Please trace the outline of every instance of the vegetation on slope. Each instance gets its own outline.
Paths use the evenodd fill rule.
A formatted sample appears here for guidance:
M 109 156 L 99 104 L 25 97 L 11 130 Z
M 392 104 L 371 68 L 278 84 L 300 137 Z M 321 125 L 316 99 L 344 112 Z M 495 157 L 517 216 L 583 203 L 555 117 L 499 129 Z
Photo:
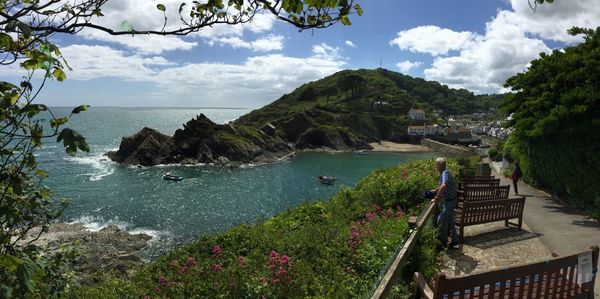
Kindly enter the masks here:
M 530 69 L 507 80 L 506 86 L 511 87 L 516 93 L 509 95 L 502 107 L 509 113 L 513 113 L 511 124 L 516 130 L 510 135 L 505 147 L 505 152 L 508 157 L 519 161 L 525 178 L 529 182 L 552 192 L 576 207 L 585 209 L 600 220 L 600 191 L 596 187 L 600 179 L 598 171 L 600 167 L 600 158 L 598 154 L 600 146 L 600 40 L 600 28 L 593 30 L 571 29 L 572 34 L 585 33 L 585 42 L 562 50 L 556 50 L 550 55 L 542 53 L 539 59 L 532 61 Z
M 437 82 L 412 77 L 380 68 L 375 70 L 345 70 L 320 80 L 302 85 L 291 93 L 264 107 L 241 117 L 237 123 L 259 127 L 269 122 L 281 129 L 277 132 L 290 142 L 295 142 L 306 128 L 328 125 L 347 128 L 352 135 L 363 141 L 383 140 L 407 141 L 406 129 L 410 122 L 407 116 L 408 109 L 421 108 L 431 114 L 434 110 L 442 110 L 444 115 L 484 112 L 497 107 L 503 96 L 477 96 L 464 89 L 452 89 Z M 389 105 L 373 106 L 377 101 L 386 101 Z

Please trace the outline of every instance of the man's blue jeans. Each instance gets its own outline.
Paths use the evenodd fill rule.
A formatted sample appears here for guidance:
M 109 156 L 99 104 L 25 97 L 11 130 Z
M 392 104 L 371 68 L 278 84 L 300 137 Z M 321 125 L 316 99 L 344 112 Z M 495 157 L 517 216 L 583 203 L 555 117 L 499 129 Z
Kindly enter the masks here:
M 441 211 L 437 219 L 437 223 L 440 230 L 440 240 L 443 246 L 447 244 L 448 231 L 450 232 L 451 238 L 453 243 L 458 243 L 458 239 L 456 227 L 454 221 L 453 213 L 455 208 L 457 204 L 457 198 L 450 201 L 444 200 L 441 204 Z

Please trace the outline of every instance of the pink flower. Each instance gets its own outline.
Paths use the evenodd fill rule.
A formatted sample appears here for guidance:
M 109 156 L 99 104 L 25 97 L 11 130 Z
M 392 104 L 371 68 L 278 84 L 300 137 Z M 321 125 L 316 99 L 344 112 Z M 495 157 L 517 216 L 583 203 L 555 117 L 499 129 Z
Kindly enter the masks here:
M 283 255 L 279 260 L 279 263 L 282 265 L 288 264 L 289 260 L 289 257 L 287 255 Z
M 192 257 L 188 257 L 186 263 L 187 266 L 192 267 L 193 267 L 197 265 L 196 260 Z
M 273 249 L 270 255 L 270 258 L 276 258 L 278 257 L 278 253 L 274 250 Z
M 272 278 L 272 283 L 277 283 L 281 280 L 279 278 Z
M 219 245 L 214 245 L 212 252 L 213 254 L 218 255 L 221 253 L 221 249 Z
M 377 215 L 375 212 L 367 212 L 366 215 L 367 220 L 371 221 L 375 219 Z
M 176 281 L 171 281 L 170 283 L 170 287 L 172 287 L 178 284 L 177 283 Z
M 277 276 L 282 276 L 287 274 L 288 272 L 282 267 L 280 267 L 278 271 L 276 273 Z
M 175 267 L 179 267 L 179 262 L 176 260 L 172 260 L 170 263 L 171 266 Z
M 221 265 L 217 263 L 215 264 L 213 264 L 212 269 L 215 271 L 220 271 L 221 269 Z
M 231 289 L 235 289 L 236 285 L 234 281 L 230 281 L 228 285 L 229 288 Z
M 373 204 L 372 207 L 372 211 L 379 212 L 383 209 L 378 205 L 376 204 Z
M 182 267 L 179 272 L 179 273 L 183 275 L 184 273 L 185 275 L 188 271 L 188 268 L 186 267 Z
M 160 276 L 159 279 L 158 283 L 163 285 L 166 284 L 167 281 L 165 276 Z
M 245 266 L 247 263 L 247 261 L 245 257 L 243 256 L 239 256 L 238 261 L 239 259 L 239 265 L 241 266 Z
M 145 299 L 150 299 L 150 296 L 148 295 L 146 295 L 142 298 Z

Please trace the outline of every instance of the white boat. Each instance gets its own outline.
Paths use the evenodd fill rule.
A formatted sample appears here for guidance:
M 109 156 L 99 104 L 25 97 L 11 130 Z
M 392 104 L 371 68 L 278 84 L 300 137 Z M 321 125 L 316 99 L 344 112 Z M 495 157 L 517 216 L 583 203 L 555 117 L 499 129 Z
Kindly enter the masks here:
M 183 179 L 183 177 L 174 175 L 168 172 L 164 174 L 163 175 L 163 179 L 166 180 L 175 181 L 179 181 Z
M 367 155 L 368 153 L 363 149 L 359 150 L 358 150 L 354 152 L 355 154 L 360 155 Z
M 333 176 L 318 176 L 317 179 L 318 182 L 324 184 L 331 185 L 335 182 L 336 178 Z

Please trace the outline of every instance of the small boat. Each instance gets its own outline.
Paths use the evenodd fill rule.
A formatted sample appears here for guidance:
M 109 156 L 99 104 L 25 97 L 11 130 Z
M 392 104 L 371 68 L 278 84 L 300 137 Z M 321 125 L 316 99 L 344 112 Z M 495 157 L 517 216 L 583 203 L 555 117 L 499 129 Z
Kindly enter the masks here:
M 367 155 L 368 153 L 363 149 L 359 150 L 358 150 L 354 152 L 355 154 L 360 155 Z
M 166 180 L 175 181 L 179 181 L 183 179 L 183 177 L 174 175 L 170 173 L 166 172 L 168 173 L 163 174 L 163 179 Z
M 318 176 L 317 179 L 318 182 L 324 184 L 331 185 L 335 182 L 336 178 L 333 176 Z

